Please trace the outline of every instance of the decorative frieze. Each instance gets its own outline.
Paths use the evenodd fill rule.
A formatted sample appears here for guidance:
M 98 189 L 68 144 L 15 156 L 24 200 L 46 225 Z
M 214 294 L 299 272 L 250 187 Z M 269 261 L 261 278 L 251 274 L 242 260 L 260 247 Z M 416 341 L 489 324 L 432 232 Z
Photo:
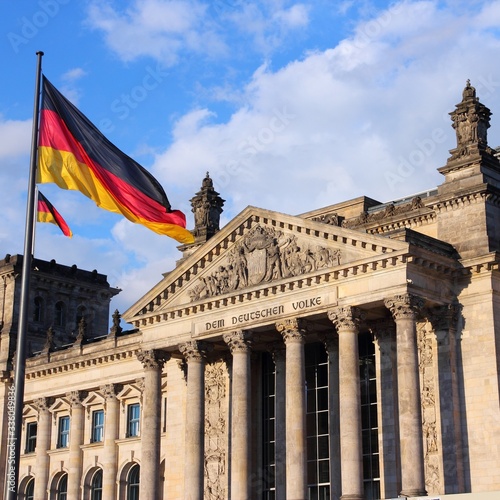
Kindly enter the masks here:
M 226 365 L 222 360 L 208 365 L 205 370 L 205 456 L 204 461 L 205 477 L 204 498 L 210 500 L 217 500 L 221 498 L 226 498 L 227 482 L 227 466 L 226 462 L 227 452 L 227 422 L 228 418 L 227 411 L 227 387 L 228 375 Z
M 228 252 L 227 262 L 221 264 L 214 273 L 199 279 L 197 283 L 189 292 L 192 302 L 208 297 L 212 297 L 262 283 L 289 277 L 295 277 L 321 269 L 340 265 L 341 253 L 339 249 L 333 249 L 317 245 L 313 247 L 307 246 L 298 241 L 297 237 L 259 224 L 254 228 Z

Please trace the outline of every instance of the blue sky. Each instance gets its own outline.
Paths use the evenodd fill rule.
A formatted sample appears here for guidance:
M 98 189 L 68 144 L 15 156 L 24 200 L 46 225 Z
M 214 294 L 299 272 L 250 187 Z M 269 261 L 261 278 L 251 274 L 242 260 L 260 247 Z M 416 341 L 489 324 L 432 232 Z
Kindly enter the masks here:
M 149 0 L 133 1 L 40 0 L 29 2 L 6 1 L 0 4 L 0 55 L 3 66 L 0 89 L 0 202 L 3 214 L 0 229 L 0 256 L 23 252 L 26 196 L 37 50 L 44 51 L 43 70 L 48 79 L 80 108 L 117 146 L 142 164 L 162 183 L 173 207 L 185 212 L 190 228 L 194 224 L 189 201 L 199 189 L 207 170 L 225 201 L 222 225 L 249 205 L 295 214 L 365 195 L 383 202 L 436 187 L 442 180 L 436 169 L 444 165 L 456 138 L 448 114 L 460 100 L 467 78 L 476 88 L 479 97 L 493 112 L 489 134 L 490 146 L 500 146 L 500 1 L 279 1 L 215 0 L 210 2 Z M 52 224 L 38 224 L 35 256 L 107 274 L 111 285 L 123 289 L 111 305 L 123 312 L 159 281 L 180 257 L 176 242 L 97 208 L 83 195 L 44 184 L 41 189 L 73 229 L 73 239 L 64 238 Z

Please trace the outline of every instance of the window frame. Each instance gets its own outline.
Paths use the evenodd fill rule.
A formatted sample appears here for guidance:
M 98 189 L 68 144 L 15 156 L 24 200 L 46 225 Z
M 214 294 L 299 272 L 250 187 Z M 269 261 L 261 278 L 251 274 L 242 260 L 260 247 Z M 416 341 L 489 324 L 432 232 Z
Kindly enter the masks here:
M 56 448 L 68 448 L 70 439 L 70 415 L 61 415 L 58 419 L 57 445 Z M 62 423 L 66 423 L 67 421 L 67 426 Z
M 91 438 L 91 443 L 102 443 L 104 440 L 104 425 L 105 417 L 103 409 L 97 409 L 92 411 L 92 415 Z M 95 420 L 100 417 L 101 417 L 99 422 Z
M 25 453 L 34 453 L 36 449 L 37 433 L 37 429 L 38 425 L 37 421 L 26 422 L 26 430 L 25 449 Z M 34 435 L 32 430 L 34 427 Z
M 140 437 L 140 430 L 141 410 L 140 403 L 129 403 L 127 406 L 126 436 L 127 438 Z M 133 413 L 137 408 L 137 416 L 134 416 Z

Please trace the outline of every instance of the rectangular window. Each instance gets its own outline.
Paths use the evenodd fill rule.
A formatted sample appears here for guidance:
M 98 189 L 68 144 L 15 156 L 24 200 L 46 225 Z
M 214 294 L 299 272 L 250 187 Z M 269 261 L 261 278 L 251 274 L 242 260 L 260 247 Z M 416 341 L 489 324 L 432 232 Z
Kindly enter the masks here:
M 26 447 L 25 451 L 26 453 L 30 453 L 34 452 L 36 447 L 37 429 L 37 423 L 35 422 L 30 422 L 26 424 Z
M 91 441 L 95 443 L 96 442 L 102 442 L 104 435 L 104 410 L 97 410 L 92 412 L 92 436 Z
M 139 403 L 137 403 L 128 405 L 127 414 L 127 437 L 132 437 L 139 436 L 140 426 L 140 407 Z
M 67 448 L 69 445 L 70 420 L 70 416 L 63 416 L 59 418 L 58 433 L 58 437 L 57 448 Z

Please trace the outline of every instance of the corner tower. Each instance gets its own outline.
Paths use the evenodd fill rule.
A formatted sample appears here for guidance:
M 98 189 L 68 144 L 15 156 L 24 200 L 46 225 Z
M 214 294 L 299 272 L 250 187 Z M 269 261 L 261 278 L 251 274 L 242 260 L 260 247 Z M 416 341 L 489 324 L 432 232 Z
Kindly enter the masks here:
M 456 134 L 457 146 L 450 151 L 450 156 L 446 165 L 438 170 L 445 178 L 444 183 L 439 186 L 436 208 L 438 213 L 438 232 L 439 238 L 454 245 L 462 258 L 472 258 L 500 249 L 500 236 L 498 228 L 498 222 L 500 215 L 500 162 L 493 149 L 488 145 L 487 131 L 490 126 L 491 111 L 477 98 L 475 89 L 468 80 L 462 95 L 462 100 L 450 114 Z

